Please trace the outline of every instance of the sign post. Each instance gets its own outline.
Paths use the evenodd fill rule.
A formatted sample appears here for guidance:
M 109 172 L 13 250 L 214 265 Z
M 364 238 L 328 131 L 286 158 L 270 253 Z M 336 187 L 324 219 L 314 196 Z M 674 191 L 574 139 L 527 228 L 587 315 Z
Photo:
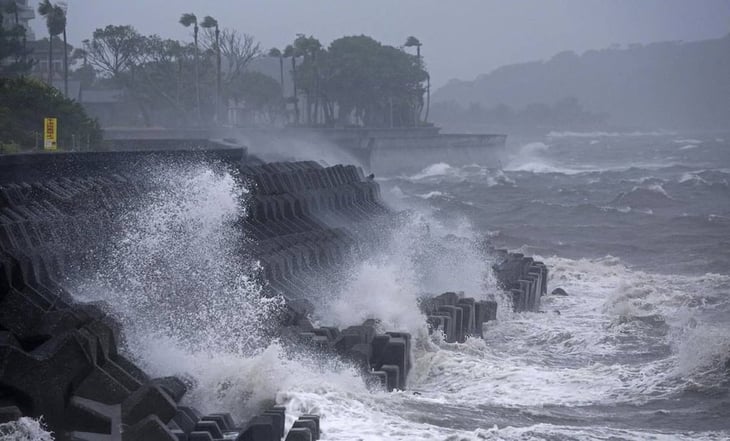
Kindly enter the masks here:
M 44 149 L 53 151 L 57 150 L 57 118 L 44 118 Z

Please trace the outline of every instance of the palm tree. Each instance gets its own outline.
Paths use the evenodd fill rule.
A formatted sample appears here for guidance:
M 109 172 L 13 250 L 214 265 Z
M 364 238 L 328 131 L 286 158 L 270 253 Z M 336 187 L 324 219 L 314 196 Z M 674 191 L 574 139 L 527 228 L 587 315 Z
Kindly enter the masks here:
M 65 31 L 66 23 L 66 18 L 65 13 L 61 7 L 51 4 L 49 0 L 42 0 L 38 7 L 38 13 L 46 19 L 46 23 L 49 34 L 49 71 L 48 82 L 52 87 L 53 81 L 53 38 Z
M 282 97 L 284 93 L 284 73 L 283 60 L 284 56 L 282 52 L 277 48 L 271 48 L 268 54 L 271 57 L 278 57 L 280 62 L 280 82 L 282 93 Z
M 199 55 L 198 42 L 199 28 L 197 18 L 193 13 L 185 13 L 180 17 L 179 23 L 186 27 L 193 26 L 194 34 L 195 56 L 195 73 L 196 95 L 196 103 L 198 120 L 200 120 L 201 115 L 200 102 L 199 65 Z
M 217 78 L 216 79 L 216 87 L 217 89 L 215 118 L 218 123 L 219 121 L 219 111 L 221 103 L 221 85 L 222 81 L 221 76 L 221 58 L 220 35 L 219 25 L 217 20 L 210 16 L 206 16 L 200 26 L 207 29 L 211 28 L 215 28 L 215 41 Z
M 294 52 L 303 57 L 303 66 L 307 66 L 312 70 L 311 74 L 314 84 L 304 84 L 308 87 L 305 91 L 307 102 L 307 125 L 311 125 L 316 118 L 317 120 L 319 92 L 319 69 L 317 59 L 317 55 L 321 49 L 322 45 L 317 39 L 311 36 L 307 37 L 303 34 L 297 34 L 294 44 Z
M 62 14 L 63 20 L 63 41 L 64 45 L 63 49 L 64 59 L 64 93 L 67 98 L 68 96 L 68 56 L 67 33 L 67 6 L 66 2 L 61 2 L 53 9 L 57 9 L 56 14 Z
M 422 44 L 415 36 L 409 36 L 406 41 L 405 47 L 417 47 L 417 58 L 419 66 L 422 66 L 421 49 Z M 428 121 L 429 112 L 430 108 L 430 76 L 427 72 L 427 95 L 426 112 L 424 122 Z
M 300 115 L 298 103 L 298 96 L 296 74 L 296 63 L 297 51 L 293 45 L 288 45 L 285 49 L 283 56 L 286 57 L 291 57 L 292 63 L 292 71 L 293 93 L 293 99 L 295 114 L 295 125 L 299 125 Z
M 6 3 L 4 7 L 4 11 L 5 13 L 13 15 L 14 19 L 14 22 L 16 29 L 20 26 L 19 19 L 19 9 L 17 2 L 13 0 Z M 25 52 L 27 45 L 27 30 L 23 27 L 23 48 Z M 26 55 L 24 52 L 23 59 L 24 60 L 26 59 Z
M 422 45 L 420 41 L 415 37 L 413 36 L 409 36 L 406 41 L 405 45 L 403 46 L 407 47 L 411 47 L 415 46 L 417 49 L 417 57 L 420 62 L 420 58 L 421 60 L 420 48 Z

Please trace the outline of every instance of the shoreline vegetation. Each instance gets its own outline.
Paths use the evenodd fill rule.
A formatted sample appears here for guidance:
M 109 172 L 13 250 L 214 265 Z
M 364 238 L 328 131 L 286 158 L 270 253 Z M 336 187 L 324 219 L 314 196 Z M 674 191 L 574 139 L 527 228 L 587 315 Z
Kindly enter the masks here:
M 60 149 L 78 148 L 79 143 L 70 136 L 86 140 L 87 147 L 100 137 L 99 127 L 190 128 L 230 127 L 401 128 L 427 126 L 430 81 L 418 38 L 410 36 L 400 48 L 383 44 L 366 35 L 344 36 L 325 46 L 316 37 L 297 34 L 292 43 L 281 49 L 274 48 L 265 53 L 254 37 L 237 29 L 223 27 L 214 17 L 185 13 L 179 19 L 179 24 L 191 30 L 190 41 L 173 40 L 156 35 L 143 35 L 130 25 L 110 25 L 98 28 L 77 49 L 66 43 L 66 10 L 61 5 L 44 0 L 37 9 L 48 25 L 48 38 L 32 42 L 26 42 L 26 31 L 22 24 L 3 21 L 0 31 L 0 77 L 6 86 L 2 89 L 0 119 L 2 151 L 9 152 L 37 148 L 44 117 L 59 115 Z M 21 104 L 28 109 L 19 114 L 13 110 Z M 16 3 L 0 0 L 0 6 L 5 8 Z M 71 109 L 74 117 L 59 113 Z

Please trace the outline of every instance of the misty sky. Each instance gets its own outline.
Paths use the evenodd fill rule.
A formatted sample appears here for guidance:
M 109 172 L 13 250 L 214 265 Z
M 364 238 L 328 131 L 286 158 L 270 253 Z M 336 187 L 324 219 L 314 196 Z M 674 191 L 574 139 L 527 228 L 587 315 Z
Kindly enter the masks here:
M 190 39 L 191 32 L 176 23 L 181 13 L 192 12 L 199 16 L 212 15 L 225 27 L 231 27 L 255 36 L 265 49 L 285 46 L 299 33 L 316 36 L 325 45 L 339 36 L 365 34 L 391 45 L 401 46 L 408 35 L 416 35 L 423 44 L 422 50 L 436 87 L 452 78 L 470 79 L 505 64 L 548 58 L 558 52 L 569 49 L 579 52 L 607 47 L 613 44 L 642 43 L 671 40 L 696 40 L 719 37 L 730 33 L 730 0 L 369 0 L 67 0 L 69 7 L 69 38 L 72 45 L 90 37 L 94 29 L 109 24 L 131 24 L 143 33 L 178 39 Z M 46 34 L 44 22 L 36 18 L 34 28 L 39 39 Z

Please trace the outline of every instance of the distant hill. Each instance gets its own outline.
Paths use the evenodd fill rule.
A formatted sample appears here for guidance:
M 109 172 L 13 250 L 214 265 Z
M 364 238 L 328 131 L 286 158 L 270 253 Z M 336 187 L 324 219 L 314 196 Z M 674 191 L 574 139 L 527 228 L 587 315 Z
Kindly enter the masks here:
M 504 66 L 470 81 L 453 80 L 433 93 L 433 119 L 439 124 L 439 119 L 456 114 L 453 109 L 496 109 L 500 104 L 518 115 L 532 114 L 530 110 L 541 106 L 547 108 L 570 99 L 589 115 L 600 115 L 601 118 L 587 118 L 605 125 L 673 129 L 703 128 L 708 129 L 730 128 L 730 33 L 724 38 L 694 42 L 665 42 L 589 51 L 581 55 L 568 51 L 556 55 L 548 61 L 531 62 Z M 487 118 L 495 113 L 493 110 L 480 113 Z

